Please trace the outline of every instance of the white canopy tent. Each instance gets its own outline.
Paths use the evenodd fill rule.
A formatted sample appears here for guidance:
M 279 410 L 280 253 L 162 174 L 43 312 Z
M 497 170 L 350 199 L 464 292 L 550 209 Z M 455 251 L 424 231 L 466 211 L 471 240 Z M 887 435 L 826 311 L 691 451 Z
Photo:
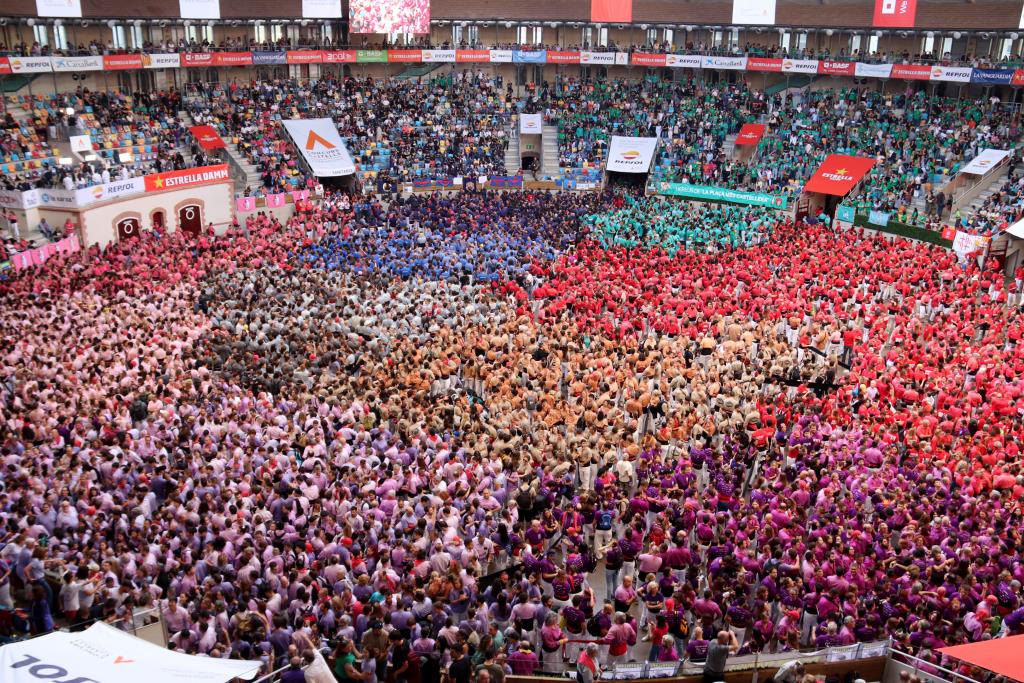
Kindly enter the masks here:
M 83 632 L 70 633 L 57 631 L 34 639 L 12 643 L 0 648 L 0 679 L 6 683 L 34 683 L 57 680 L 72 683 L 179 683 L 184 680 L 196 683 L 226 683 L 236 678 L 251 679 L 258 674 L 261 662 L 219 659 L 189 655 L 165 649 L 102 623 L 98 623 Z

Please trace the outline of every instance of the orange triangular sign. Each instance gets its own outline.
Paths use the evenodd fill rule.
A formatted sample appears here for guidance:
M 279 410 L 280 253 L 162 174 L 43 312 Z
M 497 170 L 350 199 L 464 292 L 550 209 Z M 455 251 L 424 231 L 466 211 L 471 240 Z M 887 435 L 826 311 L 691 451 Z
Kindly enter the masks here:
M 305 148 L 312 151 L 316 144 L 318 143 L 327 149 L 334 149 L 334 145 L 330 143 L 325 139 L 314 131 L 310 129 Z
M 114 661 L 114 664 L 131 663 L 135 660 L 127 659 L 121 656 L 117 656 Z

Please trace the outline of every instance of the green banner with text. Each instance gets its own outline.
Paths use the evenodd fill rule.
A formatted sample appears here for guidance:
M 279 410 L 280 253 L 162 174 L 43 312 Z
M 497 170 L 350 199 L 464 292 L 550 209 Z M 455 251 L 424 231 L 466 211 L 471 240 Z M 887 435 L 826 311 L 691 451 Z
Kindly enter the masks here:
M 705 201 L 724 202 L 754 206 L 760 206 L 777 209 L 786 209 L 788 202 L 787 197 L 783 195 L 776 195 L 760 192 L 748 192 L 712 186 L 693 185 L 685 183 L 660 182 L 655 185 L 659 194 Z
M 357 63 L 388 63 L 388 55 L 386 50 L 358 50 L 356 56 Z

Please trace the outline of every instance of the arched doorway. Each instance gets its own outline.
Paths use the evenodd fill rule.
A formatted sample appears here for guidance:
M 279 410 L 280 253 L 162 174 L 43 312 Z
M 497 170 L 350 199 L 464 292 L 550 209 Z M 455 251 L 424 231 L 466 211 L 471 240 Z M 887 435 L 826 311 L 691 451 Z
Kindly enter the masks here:
M 116 222 L 116 227 L 119 240 L 123 240 L 136 237 L 138 236 L 140 228 L 140 222 L 138 217 L 127 217 L 121 219 Z
M 179 229 L 195 237 L 200 236 L 202 225 L 201 211 L 199 204 L 188 204 L 178 208 L 178 221 Z
M 163 232 L 166 225 L 165 213 L 161 210 L 157 210 L 152 213 L 151 218 L 151 227 L 153 230 Z

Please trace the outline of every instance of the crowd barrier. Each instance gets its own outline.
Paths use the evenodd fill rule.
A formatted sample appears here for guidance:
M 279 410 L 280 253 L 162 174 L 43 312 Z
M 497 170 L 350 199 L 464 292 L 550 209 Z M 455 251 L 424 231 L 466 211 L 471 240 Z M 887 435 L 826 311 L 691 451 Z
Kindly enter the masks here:
M 879 232 L 907 238 L 948 248 L 953 248 L 953 241 L 948 232 L 944 233 L 917 226 L 905 224 L 890 220 L 884 225 L 875 224 L 871 222 L 868 214 L 858 213 L 854 220 L 854 225 Z
M 243 67 L 258 65 L 421 63 L 502 64 L 629 66 L 769 72 L 797 75 L 822 75 L 978 84 L 1024 86 L 1024 69 L 982 68 L 978 67 L 858 62 L 833 59 L 800 59 L 683 53 L 486 49 L 390 49 L 386 50 L 323 49 L 317 50 L 231 51 L 64 56 L 0 57 L 0 74 L 79 73 L 83 72 L 178 68 Z

